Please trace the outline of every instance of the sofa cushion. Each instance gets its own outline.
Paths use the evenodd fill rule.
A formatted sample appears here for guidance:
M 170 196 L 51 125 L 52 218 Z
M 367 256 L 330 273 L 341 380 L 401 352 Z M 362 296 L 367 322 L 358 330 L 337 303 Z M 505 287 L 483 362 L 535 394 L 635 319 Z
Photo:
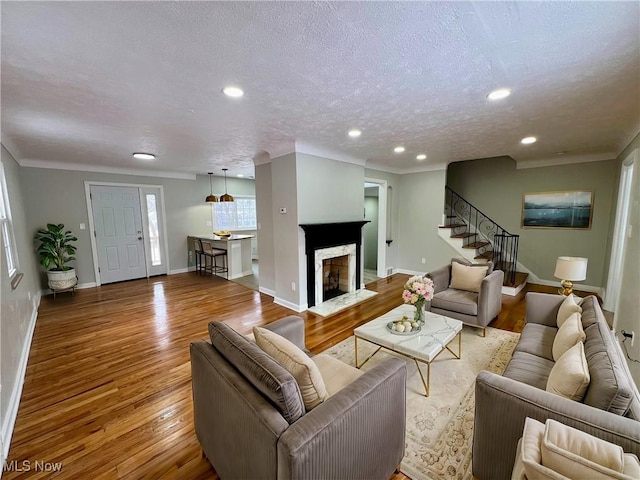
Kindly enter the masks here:
M 449 287 L 452 289 L 462 290 L 479 293 L 482 281 L 487 274 L 488 266 L 472 265 L 464 265 L 458 262 L 452 262 L 451 279 Z
M 472 266 L 487 267 L 486 276 L 492 273 L 494 269 L 494 265 L 492 261 L 488 261 L 484 263 L 473 263 L 467 259 L 460 257 L 452 258 L 451 263 L 458 263 L 463 265 Z
M 322 376 L 315 363 L 297 346 L 285 338 L 269 330 L 259 327 L 253 327 L 256 344 L 272 357 L 289 372 L 293 375 L 298 384 L 306 410 L 309 411 L 324 401 L 328 395 Z
M 318 368 L 320 372 L 329 396 L 333 395 L 362 375 L 364 372 L 335 358 L 325 354 L 320 354 L 311 358 Z
M 592 296 L 585 297 L 580 304 L 582 311 L 582 315 L 581 317 L 582 321 L 583 329 L 585 329 L 601 320 L 607 322 L 603 314 L 597 299 L 595 296 L 591 295 Z
M 297 383 L 293 376 L 255 344 L 236 332 L 232 328 L 221 322 L 210 322 L 208 327 L 213 347 L 232 365 L 259 391 L 276 407 L 288 423 L 292 424 L 305 413 L 301 393 Z
M 558 361 L 562 355 L 578 342 L 583 342 L 585 338 L 585 334 L 583 330 L 580 315 L 579 313 L 575 312 L 566 319 L 559 328 L 553 342 L 552 353 L 554 361 Z
M 513 355 L 503 375 L 503 376 L 540 389 L 545 390 L 550 372 L 554 365 L 553 361 L 526 352 L 516 351 Z
M 457 312 L 468 315 L 477 316 L 478 312 L 478 293 L 468 291 L 451 289 L 447 289 L 434 295 L 431 301 L 431 307 Z
M 582 401 L 590 381 L 589 372 L 584 352 L 584 344 L 580 341 L 560 357 L 551 370 L 546 387 L 546 391 L 577 401 Z
M 558 330 L 557 328 L 535 323 L 527 323 L 524 327 L 519 341 L 514 351 L 522 351 L 548 360 L 553 361 L 552 348 L 555 336 Z
M 557 315 L 557 319 L 556 319 L 558 328 L 560 328 L 564 322 L 571 314 L 576 313 L 582 313 L 582 309 L 578 302 L 577 298 L 572 294 L 567 296 L 560 306 Z
M 547 419 L 545 427 L 545 432 L 542 438 L 541 447 L 542 464 L 547 467 L 569 478 L 598 478 L 603 475 L 610 476 L 614 473 L 622 473 L 624 468 L 624 453 L 622 447 L 606 441 L 579 430 L 560 423 L 551 419 Z
M 585 329 L 585 353 L 591 377 L 591 383 L 584 399 L 584 403 L 619 415 L 626 415 L 634 396 L 633 380 L 627 375 L 627 371 L 622 364 L 625 360 L 621 357 L 619 348 L 614 344 L 615 340 L 603 318 Z

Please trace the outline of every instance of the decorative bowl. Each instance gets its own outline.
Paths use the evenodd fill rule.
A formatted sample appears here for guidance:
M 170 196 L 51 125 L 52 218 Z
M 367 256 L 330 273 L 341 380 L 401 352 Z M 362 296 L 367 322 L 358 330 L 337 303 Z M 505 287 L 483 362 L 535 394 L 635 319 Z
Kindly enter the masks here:
M 422 328 L 420 324 L 416 327 L 412 327 L 410 331 L 399 332 L 394 329 L 394 322 L 388 322 L 386 325 L 387 330 L 391 333 L 397 335 L 402 335 L 406 336 L 409 335 L 413 335 L 421 331 Z

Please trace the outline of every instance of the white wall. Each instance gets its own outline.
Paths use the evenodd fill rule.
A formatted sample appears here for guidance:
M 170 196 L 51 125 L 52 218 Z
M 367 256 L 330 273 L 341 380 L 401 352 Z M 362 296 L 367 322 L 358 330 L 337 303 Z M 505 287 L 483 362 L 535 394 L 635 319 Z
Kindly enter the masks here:
M 257 210 L 258 232 L 257 230 L 258 246 L 259 268 L 259 285 L 260 291 L 271 295 L 275 295 L 275 276 L 274 253 L 274 236 L 273 227 L 274 221 L 273 214 L 272 181 L 271 162 L 255 166 L 255 183 Z
M 33 247 L 32 233 L 27 227 L 27 215 L 25 210 L 24 195 L 20 181 L 21 169 L 7 150 L 2 145 L 1 152 L 1 159 L 5 172 L 18 255 L 19 267 L 24 276 L 15 290 L 11 289 L 4 252 L 4 244 L 0 250 L 0 380 L 1 387 L 0 402 L 0 419 L 2 448 L 0 452 L 0 464 L 4 464 L 9 445 L 9 441 L 17 413 L 33 330 L 35 324 L 40 296 L 40 289 L 36 256 Z

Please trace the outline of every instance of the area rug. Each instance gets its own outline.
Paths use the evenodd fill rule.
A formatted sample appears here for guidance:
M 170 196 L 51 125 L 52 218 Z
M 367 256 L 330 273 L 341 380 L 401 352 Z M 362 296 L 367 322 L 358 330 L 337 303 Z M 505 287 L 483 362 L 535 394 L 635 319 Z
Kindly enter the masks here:
M 413 480 L 430 479 L 452 479 L 465 480 L 471 478 L 471 459 L 473 428 L 475 378 L 480 371 L 485 370 L 501 374 L 509 361 L 520 335 L 487 327 L 486 337 L 482 337 L 479 329 L 464 327 L 462 333 L 462 358 L 458 361 L 446 350 L 439 355 L 431 366 L 430 397 L 424 397 L 424 388 L 414 361 L 382 349 L 361 368 L 366 371 L 390 356 L 405 359 L 407 364 L 407 410 L 405 455 L 401 465 L 401 472 Z M 354 341 L 353 336 L 323 352 L 335 357 L 348 364 L 354 365 Z M 358 341 L 359 358 L 365 358 L 378 347 L 364 341 Z M 426 365 L 420 366 L 426 375 Z M 455 352 L 458 345 L 452 345 Z

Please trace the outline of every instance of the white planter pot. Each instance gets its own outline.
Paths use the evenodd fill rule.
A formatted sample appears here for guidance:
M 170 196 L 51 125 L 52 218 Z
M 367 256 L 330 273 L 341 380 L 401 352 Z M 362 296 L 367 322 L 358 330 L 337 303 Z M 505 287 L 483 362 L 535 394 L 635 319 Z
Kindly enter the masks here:
M 62 271 L 52 271 L 54 270 L 47 271 L 48 281 L 48 285 L 51 290 L 64 290 L 69 289 L 73 287 L 77 284 L 77 280 L 76 273 L 74 268 L 68 270 Z

